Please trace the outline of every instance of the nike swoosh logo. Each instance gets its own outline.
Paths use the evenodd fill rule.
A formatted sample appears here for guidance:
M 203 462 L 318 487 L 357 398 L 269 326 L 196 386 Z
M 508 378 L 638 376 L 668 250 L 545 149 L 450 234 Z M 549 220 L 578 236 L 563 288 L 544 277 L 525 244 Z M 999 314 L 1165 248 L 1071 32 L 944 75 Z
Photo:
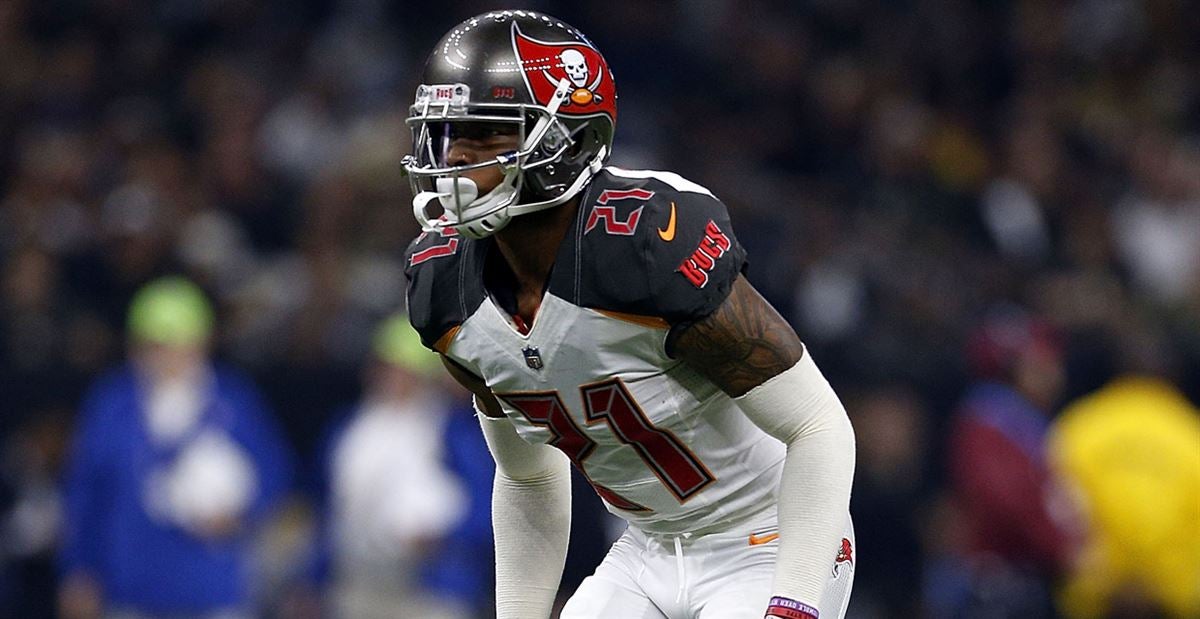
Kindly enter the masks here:
M 773 541 L 779 538 L 779 533 L 773 533 L 761 536 L 753 534 L 749 535 L 749 545 L 753 546 L 765 544 Z
M 671 242 L 675 237 L 676 221 L 676 207 L 674 202 L 672 201 L 669 221 L 666 230 L 660 229 L 657 230 L 658 234 L 663 241 Z

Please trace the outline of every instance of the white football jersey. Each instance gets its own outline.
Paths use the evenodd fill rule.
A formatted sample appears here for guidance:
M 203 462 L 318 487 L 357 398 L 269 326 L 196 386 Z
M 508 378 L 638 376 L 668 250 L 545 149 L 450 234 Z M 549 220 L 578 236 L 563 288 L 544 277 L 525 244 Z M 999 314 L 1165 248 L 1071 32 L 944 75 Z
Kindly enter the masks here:
M 584 193 L 575 223 L 563 242 L 535 321 L 525 330 L 512 317 L 500 276 L 489 262 L 492 240 L 473 241 L 454 235 L 421 235 L 407 251 L 410 317 L 425 343 L 484 379 L 525 441 L 549 444 L 563 451 L 603 498 L 609 510 L 648 532 L 668 534 L 693 533 L 724 522 L 742 519 L 773 506 L 785 455 L 784 445 L 755 426 L 719 388 L 690 367 L 668 355 L 665 344 L 671 327 L 707 316 L 724 300 L 745 263 L 745 253 L 732 234 L 724 205 L 702 188 L 672 174 L 604 169 Z

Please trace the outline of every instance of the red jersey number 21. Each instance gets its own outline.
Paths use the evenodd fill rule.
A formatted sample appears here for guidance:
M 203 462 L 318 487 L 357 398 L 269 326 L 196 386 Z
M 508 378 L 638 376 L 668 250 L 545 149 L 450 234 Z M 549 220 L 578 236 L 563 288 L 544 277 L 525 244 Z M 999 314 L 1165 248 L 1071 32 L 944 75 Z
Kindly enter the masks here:
M 653 426 L 619 378 L 613 378 L 579 387 L 585 407 L 585 421 L 588 426 L 604 422 L 620 441 L 633 448 L 643 461 L 680 503 L 685 502 L 715 480 L 714 476 L 673 433 Z M 572 419 L 557 391 L 496 394 L 501 399 L 522 413 L 527 420 L 550 431 L 553 437 L 549 443 L 564 452 L 577 468 L 584 474 L 600 496 L 614 506 L 627 511 L 644 511 L 648 509 L 591 480 L 584 463 L 597 446 Z

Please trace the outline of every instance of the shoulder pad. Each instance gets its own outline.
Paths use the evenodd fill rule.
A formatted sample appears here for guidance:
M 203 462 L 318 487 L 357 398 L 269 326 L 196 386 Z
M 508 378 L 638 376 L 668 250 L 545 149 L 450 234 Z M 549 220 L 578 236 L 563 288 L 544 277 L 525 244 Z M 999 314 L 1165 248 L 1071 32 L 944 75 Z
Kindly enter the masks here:
M 670 172 L 632 171 L 609 167 L 600 172 L 581 205 L 583 224 L 578 302 L 581 306 L 656 317 L 673 324 L 699 319 L 713 312 L 728 295 L 735 279 L 746 266 L 746 253 L 734 235 L 726 206 L 705 188 Z
M 439 340 L 463 322 L 485 299 L 482 281 L 482 256 L 478 244 L 450 230 L 442 233 L 421 233 L 406 249 L 404 257 L 405 273 L 407 281 L 407 309 L 410 320 L 425 346 L 437 351 Z

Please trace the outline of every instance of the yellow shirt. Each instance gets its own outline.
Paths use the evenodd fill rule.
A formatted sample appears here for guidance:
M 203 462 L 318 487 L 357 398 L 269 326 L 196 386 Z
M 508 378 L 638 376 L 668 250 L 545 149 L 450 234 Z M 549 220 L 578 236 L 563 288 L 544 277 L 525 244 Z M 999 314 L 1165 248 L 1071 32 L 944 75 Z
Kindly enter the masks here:
M 1200 617 L 1200 413 L 1168 382 L 1150 378 L 1128 377 L 1117 380 L 1068 406 L 1054 424 L 1049 445 L 1053 463 L 1079 489 L 1090 527 L 1087 545 L 1079 564 L 1063 592 L 1064 610 L 1072 617 L 1100 616 L 1107 609 L 1112 594 L 1133 588 L 1177 617 Z

